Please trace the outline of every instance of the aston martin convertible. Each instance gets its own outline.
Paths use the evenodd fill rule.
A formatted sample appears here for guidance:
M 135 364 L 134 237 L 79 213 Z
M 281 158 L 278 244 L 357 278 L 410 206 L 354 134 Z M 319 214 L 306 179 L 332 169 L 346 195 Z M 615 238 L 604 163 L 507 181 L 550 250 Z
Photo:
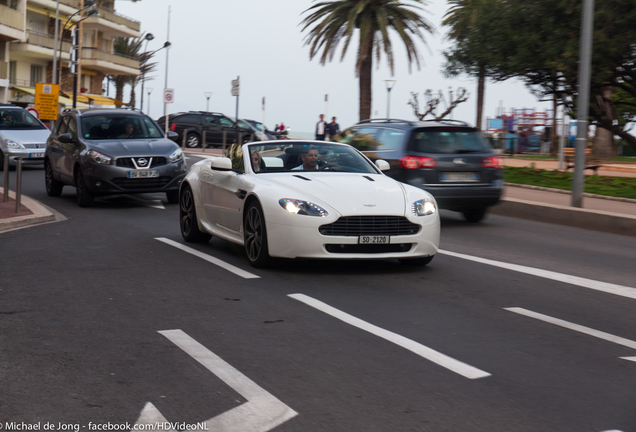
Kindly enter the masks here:
M 429 263 L 438 251 L 440 232 L 440 221 L 436 200 L 427 191 L 395 181 L 382 173 L 390 167 L 384 159 L 372 162 L 360 152 L 347 144 L 319 141 L 297 141 L 285 140 L 232 145 L 223 156 L 200 160 L 191 167 L 180 187 L 180 227 L 183 238 L 188 242 L 208 242 L 213 235 L 243 247 L 249 263 L 255 267 L 268 267 L 278 258 L 363 259 L 397 259 L 403 264 L 423 266 Z

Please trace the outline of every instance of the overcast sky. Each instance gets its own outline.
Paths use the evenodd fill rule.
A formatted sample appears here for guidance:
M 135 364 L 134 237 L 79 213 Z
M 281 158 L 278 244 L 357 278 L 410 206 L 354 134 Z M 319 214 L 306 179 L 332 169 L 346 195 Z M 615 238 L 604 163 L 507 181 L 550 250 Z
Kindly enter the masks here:
M 304 45 L 305 32 L 301 33 L 300 21 L 308 14 L 302 13 L 313 4 L 312 0 L 144 0 L 137 2 L 117 0 L 115 4 L 117 12 L 140 21 L 142 32 L 152 33 L 156 38 L 148 43 L 148 51 L 160 48 L 168 37 L 168 11 L 171 6 L 169 39 L 172 45 L 169 51 L 167 88 L 174 88 L 174 103 L 168 105 L 168 112 L 206 109 L 205 92 L 212 92 L 208 108 L 234 117 L 237 99 L 231 95 L 231 80 L 240 77 L 239 117 L 258 120 L 263 118 L 262 97 L 266 98 L 265 123 L 270 129 L 277 123 L 283 122 L 294 131 L 313 132 L 319 113 L 337 117 L 342 129 L 357 122 L 359 93 L 354 68 L 357 45 L 350 47 L 343 62 L 339 62 L 340 48 L 334 61 L 322 67 L 317 59 L 309 61 L 309 47 Z M 456 108 L 451 117 L 474 124 L 476 116 L 476 80 L 468 77 L 446 79 L 441 72 L 444 58 L 441 52 L 450 45 L 445 39 L 447 29 L 440 26 L 448 7 L 446 0 L 435 0 L 428 3 L 424 16 L 437 28 L 437 35 L 427 35 L 428 47 L 419 44 L 424 63 L 420 71 L 414 66 L 410 75 L 403 46 L 396 34 L 391 34 L 395 53 L 395 76 L 391 77 L 390 72 L 384 60 L 373 73 L 372 117 L 386 117 L 387 93 L 384 80 L 393 79 L 397 81 L 391 93 L 390 114 L 392 118 L 415 119 L 411 106 L 407 104 L 411 92 L 442 91 L 447 97 L 449 88 L 465 87 L 470 93 L 470 99 Z M 550 107 L 550 103 L 540 102 L 517 80 L 501 83 L 486 83 L 484 116 L 494 117 L 500 104 L 505 108 L 536 108 L 540 111 Z M 146 81 L 144 100 L 148 100 L 147 89 L 152 88 L 149 112 L 154 119 L 163 115 L 162 94 L 165 82 L 166 49 L 157 53 L 154 59 L 158 64 L 151 81 Z M 329 95 L 325 106 L 325 94 Z

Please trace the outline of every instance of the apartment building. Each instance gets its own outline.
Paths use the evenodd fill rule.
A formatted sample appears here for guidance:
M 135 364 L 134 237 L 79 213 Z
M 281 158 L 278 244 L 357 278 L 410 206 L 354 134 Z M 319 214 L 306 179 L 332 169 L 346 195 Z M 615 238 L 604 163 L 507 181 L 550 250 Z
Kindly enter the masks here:
M 113 39 L 117 37 L 140 37 L 140 22 L 114 12 L 114 0 L 95 0 L 99 15 L 87 16 L 87 10 L 79 11 L 84 8 L 84 0 L 59 0 L 59 23 L 58 52 L 54 51 L 55 41 L 55 20 L 58 0 L 0 0 L 0 6 L 3 2 L 10 3 L 9 8 L 15 3 L 15 13 L 22 13 L 22 33 L 5 44 L 5 59 L 10 90 L 6 96 L 9 102 L 25 105 L 34 101 L 35 84 L 39 82 L 53 82 L 53 59 L 56 54 L 58 59 L 56 75 L 62 94 L 71 95 L 73 91 L 73 75 L 69 73 L 68 64 L 70 59 L 71 27 L 76 27 L 80 33 L 80 61 L 78 71 L 78 101 L 88 104 L 107 105 L 113 102 L 103 98 L 103 85 L 106 75 L 139 75 L 139 60 L 113 53 Z M 60 102 L 68 105 L 70 101 L 66 98 L 61 98 Z M 0 80 L 2 77 L 2 63 L 0 63 Z M 0 61 L 4 58 L 0 49 Z M 0 26 L 0 36 L 4 29 Z
M 25 28 L 26 4 L 27 0 L 0 0 L 0 103 L 6 103 L 9 97 L 10 75 L 10 43 L 14 41 L 23 41 L 25 36 Z

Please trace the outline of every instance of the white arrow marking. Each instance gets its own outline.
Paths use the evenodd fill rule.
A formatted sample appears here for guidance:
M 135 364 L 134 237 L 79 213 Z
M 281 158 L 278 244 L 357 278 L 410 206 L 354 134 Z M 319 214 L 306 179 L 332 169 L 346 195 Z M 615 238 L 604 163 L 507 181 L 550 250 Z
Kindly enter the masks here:
M 216 432 L 242 432 L 247 431 L 266 432 L 294 417 L 297 413 L 212 352 L 182 331 L 176 329 L 172 330 L 158 331 L 163 335 L 195 359 L 245 398 L 248 402 L 210 419 L 206 423 L 207 429 Z M 149 418 L 151 423 L 161 422 L 163 417 L 153 405 L 147 403 L 137 423 Z
M 636 357 L 621 357 L 619 358 L 631 361 L 636 362 Z
M 470 379 L 476 379 L 490 376 L 491 374 L 469 365 L 400 335 L 373 325 L 306 295 L 302 294 L 289 294 L 288 296 L 302 302 L 351 325 L 366 331 L 380 337 L 415 353 L 426 359 Z

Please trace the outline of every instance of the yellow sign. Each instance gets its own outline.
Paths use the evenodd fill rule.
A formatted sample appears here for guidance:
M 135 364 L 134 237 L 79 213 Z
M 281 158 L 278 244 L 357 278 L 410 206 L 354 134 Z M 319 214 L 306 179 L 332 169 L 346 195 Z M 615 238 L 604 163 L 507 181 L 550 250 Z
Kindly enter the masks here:
M 39 111 L 41 120 L 57 120 L 59 109 L 58 105 L 59 99 L 59 85 L 56 84 L 36 83 L 35 104 L 35 108 Z

